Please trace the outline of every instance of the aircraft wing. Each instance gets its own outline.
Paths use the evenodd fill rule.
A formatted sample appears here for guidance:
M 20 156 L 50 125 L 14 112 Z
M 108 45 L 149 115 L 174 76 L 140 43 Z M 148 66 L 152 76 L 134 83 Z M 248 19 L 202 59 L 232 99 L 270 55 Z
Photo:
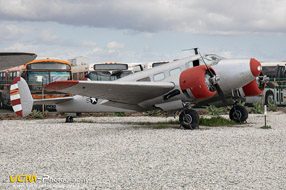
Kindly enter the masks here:
M 57 81 L 47 85 L 45 89 L 47 91 L 55 91 L 91 97 L 94 97 L 102 99 L 106 99 L 115 102 L 123 103 L 128 104 L 138 104 L 141 102 L 163 95 L 174 88 L 174 84 L 170 82 L 129 82 L 107 81 Z
M 19 66 L 34 60 L 37 56 L 36 54 L 32 53 L 13 52 L 0 52 L 0 70 L 2 70 L 17 66 Z
M 51 104 L 56 104 L 65 102 L 73 99 L 73 97 L 59 97 L 61 98 L 57 98 L 41 99 L 34 99 L 33 102 L 34 105 Z

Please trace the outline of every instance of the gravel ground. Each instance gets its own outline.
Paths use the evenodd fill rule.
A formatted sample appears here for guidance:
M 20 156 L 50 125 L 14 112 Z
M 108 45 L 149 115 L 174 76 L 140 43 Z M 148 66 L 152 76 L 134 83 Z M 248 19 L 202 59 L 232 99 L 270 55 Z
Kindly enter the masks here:
M 177 128 L 154 129 L 139 125 L 133 122 L 149 122 L 166 121 L 174 118 L 142 117 L 115 117 L 77 118 L 76 120 L 94 121 L 97 123 L 78 123 L 66 124 L 63 119 L 27 120 L 0 120 L 0 171 L 1 175 L 0 189 L 286 189 L 286 138 L 285 113 L 269 113 L 268 120 L 273 129 L 260 129 L 264 122 L 263 115 L 249 115 L 248 124 L 230 127 L 203 127 L 199 130 L 190 131 Z M 37 175 L 37 183 L 10 183 L 9 175 Z

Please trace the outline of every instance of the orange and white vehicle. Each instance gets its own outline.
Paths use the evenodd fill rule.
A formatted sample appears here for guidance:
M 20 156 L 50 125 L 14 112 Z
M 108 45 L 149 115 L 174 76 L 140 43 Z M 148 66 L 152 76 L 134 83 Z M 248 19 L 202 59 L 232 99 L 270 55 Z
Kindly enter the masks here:
M 10 106 L 10 96 L 9 89 L 10 91 L 10 86 L 13 80 L 17 77 L 21 76 L 21 74 L 26 66 L 23 65 L 21 66 L 12 67 L 12 68 L 0 71 L 0 105 L 1 109 L 3 107 Z
M 72 71 L 70 62 L 54 59 L 38 59 L 40 60 L 35 60 L 28 63 L 24 65 L 0 71 L 0 83 L 1 105 L 10 107 L 10 96 L 9 92 L 10 86 L 14 78 L 21 76 L 26 80 L 32 95 L 33 99 L 43 99 L 63 97 L 70 96 L 70 94 L 62 93 L 45 92 L 45 86 L 51 82 L 68 80 L 72 80 Z

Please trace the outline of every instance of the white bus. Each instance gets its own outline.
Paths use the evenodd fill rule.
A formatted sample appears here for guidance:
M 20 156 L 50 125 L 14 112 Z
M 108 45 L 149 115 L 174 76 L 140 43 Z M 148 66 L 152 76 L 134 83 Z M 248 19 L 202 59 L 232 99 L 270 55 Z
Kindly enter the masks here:
M 158 61 L 160 62 L 156 62 L 146 63 L 145 65 L 145 69 L 149 69 L 162 65 L 169 63 L 169 61 Z
M 109 63 L 105 62 L 107 63 L 98 63 L 90 64 L 89 71 L 87 78 L 88 78 L 93 81 L 111 81 L 116 80 L 125 76 L 127 76 L 136 72 L 142 71 L 143 69 L 142 65 L 139 63 L 111 63 L 113 62 Z
M 259 96 L 253 97 L 249 97 L 246 99 L 246 103 L 261 103 L 266 105 L 271 104 L 282 105 L 286 105 L 286 61 L 282 61 L 284 62 L 261 62 L 262 66 L 262 70 L 263 74 L 269 77 L 271 82 L 275 85 L 275 88 L 271 88 L 267 86 L 265 88 L 264 92 Z

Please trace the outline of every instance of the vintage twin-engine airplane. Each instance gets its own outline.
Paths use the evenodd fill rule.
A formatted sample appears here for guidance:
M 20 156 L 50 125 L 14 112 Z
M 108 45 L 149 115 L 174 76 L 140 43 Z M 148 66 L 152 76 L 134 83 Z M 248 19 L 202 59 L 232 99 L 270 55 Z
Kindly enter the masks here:
M 136 73 L 122 78 L 115 81 L 58 81 L 48 84 L 45 90 L 50 91 L 55 91 L 73 94 L 88 97 L 94 97 L 105 100 L 98 101 L 96 105 L 108 106 L 115 111 L 131 111 L 138 112 L 159 109 L 170 112 L 173 111 L 182 110 L 179 118 L 181 125 L 186 129 L 193 129 L 198 127 L 199 123 L 199 117 L 197 111 L 188 108 L 193 105 L 199 104 L 234 105 L 230 112 L 230 119 L 240 122 L 244 122 L 248 117 L 248 113 L 245 108 L 236 104 L 237 100 L 247 96 L 253 96 L 261 94 L 265 86 L 262 79 L 256 79 L 261 73 L 262 70 L 260 62 L 255 59 L 225 59 L 213 54 L 208 54 L 201 56 L 195 49 L 196 55 L 169 63 L 152 69 Z M 29 92 L 28 86 L 23 79 L 18 78 L 13 81 L 11 88 L 11 101 L 15 112 L 21 116 L 25 116 L 29 114 L 32 108 L 33 100 Z M 57 102 L 57 108 L 63 105 L 72 107 L 74 111 L 79 109 L 81 113 L 85 108 L 86 104 L 79 104 L 83 99 L 76 101 L 77 96 L 64 98 L 51 99 L 47 100 Z M 44 103 L 44 100 L 38 103 Z M 97 112 L 101 110 L 95 109 Z

